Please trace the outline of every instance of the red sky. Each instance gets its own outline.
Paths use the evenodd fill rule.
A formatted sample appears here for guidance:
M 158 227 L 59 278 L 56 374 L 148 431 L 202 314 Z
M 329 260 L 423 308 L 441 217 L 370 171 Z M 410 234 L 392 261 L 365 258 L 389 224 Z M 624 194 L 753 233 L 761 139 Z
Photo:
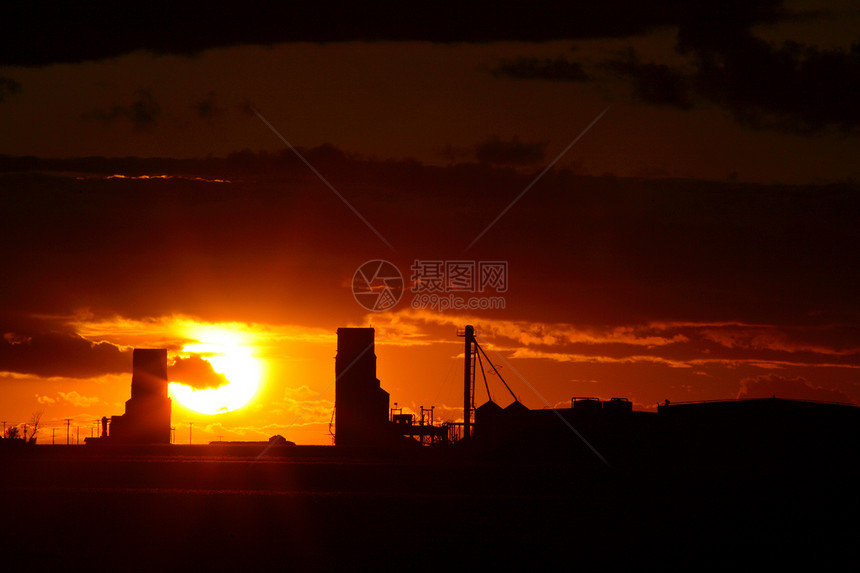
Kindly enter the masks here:
M 176 13 L 167 25 L 109 5 L 39 20 L 33 8 L 4 8 L 0 77 L 0 264 L 0 417 L 12 425 L 43 411 L 43 442 L 70 417 L 86 436 L 98 417 L 121 413 L 129 392 L 132 346 L 167 346 L 172 360 L 204 333 L 233 333 L 263 365 L 262 386 L 253 402 L 237 412 L 204 417 L 173 402 L 177 441 L 211 439 L 265 439 L 278 432 L 300 443 L 329 443 L 336 328 L 343 326 L 376 326 L 379 377 L 393 402 L 415 411 L 435 404 L 437 420 L 461 417 L 457 329 L 471 322 L 520 400 L 534 409 L 568 403 L 571 396 L 628 397 L 642 410 L 658 402 L 759 396 L 860 402 L 860 338 L 856 250 L 858 125 L 855 98 L 860 82 L 857 11 L 850 3 L 729 3 L 708 11 L 670 3 L 647 10 L 608 3 L 601 8 L 531 6 L 529 12 L 486 11 L 479 2 L 452 20 L 443 10 L 413 15 L 383 3 L 371 4 L 361 15 L 328 13 L 324 2 L 306 12 L 249 14 L 226 2 L 219 16 Z M 506 261 L 509 269 L 503 309 L 472 311 L 413 309 L 410 285 L 397 305 L 382 313 L 361 308 L 350 290 L 355 269 L 375 258 L 391 261 L 409 282 L 413 261 Z M 507 403 L 502 385 L 491 379 L 495 399 Z

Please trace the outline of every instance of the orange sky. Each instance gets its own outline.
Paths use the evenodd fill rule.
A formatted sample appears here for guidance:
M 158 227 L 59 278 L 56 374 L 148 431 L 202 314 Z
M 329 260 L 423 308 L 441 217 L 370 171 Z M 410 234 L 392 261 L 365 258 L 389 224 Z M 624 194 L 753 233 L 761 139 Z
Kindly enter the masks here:
M 408 413 L 435 406 L 436 420 L 462 420 L 462 339 L 455 337 L 458 324 L 475 323 L 481 343 L 519 399 L 532 408 L 565 407 L 572 396 L 629 397 L 638 409 L 651 409 L 662 400 L 716 399 L 776 394 L 798 398 L 841 401 L 856 400 L 857 348 L 840 348 L 808 338 L 808 334 L 763 325 L 727 324 L 654 324 L 596 329 L 569 325 L 409 310 L 370 315 L 354 325 L 372 324 L 377 331 L 378 376 L 394 401 Z M 328 429 L 334 394 L 334 331 L 295 325 L 233 324 L 209 326 L 208 333 L 231 332 L 244 342 L 263 365 L 262 385 L 252 401 L 238 411 L 214 415 L 198 414 L 174 400 L 173 417 L 177 443 L 187 443 L 190 423 L 194 442 L 222 439 L 264 439 L 279 433 L 298 443 L 331 444 Z M 97 430 L 93 422 L 103 415 L 120 414 L 129 395 L 130 376 L 125 373 L 82 378 L 4 374 L 5 417 L 26 421 L 32 412 L 44 411 L 42 441 L 50 440 L 52 429 L 65 440 L 65 417 L 86 436 Z M 77 331 L 89 340 L 111 343 L 119 348 L 167 346 L 175 357 L 184 332 L 198 323 L 177 316 L 154 321 L 72 321 Z M 488 374 L 493 399 L 505 405 L 512 400 L 498 379 Z M 478 380 L 478 404 L 487 399 L 482 381 Z M 817 334 L 824 338 L 840 334 L 824 330 Z
M 851 3 L 756 2 L 678 10 L 669 2 L 648 9 L 601 2 L 584 22 L 550 3 L 541 7 L 556 18 L 464 8 L 457 25 L 433 26 L 441 15 L 374 19 L 375 4 L 350 27 L 330 26 L 311 4 L 301 27 L 277 13 L 249 16 L 241 9 L 224 28 L 180 16 L 154 30 L 130 8 L 109 14 L 61 13 L 33 28 L 25 18 L 4 32 L 0 76 L 0 414 L 7 424 L 22 424 L 42 410 L 41 442 L 65 439 L 66 418 L 86 437 L 100 417 L 121 414 L 130 389 L 132 347 L 167 347 L 178 371 L 202 384 L 220 380 L 188 347 L 228 333 L 261 367 L 261 386 L 248 406 L 215 416 L 195 413 L 173 401 L 177 443 L 213 439 L 265 439 L 277 433 L 299 443 L 329 444 L 337 327 L 375 326 L 379 378 L 393 401 L 410 411 L 435 405 L 437 420 L 461 417 L 461 327 L 471 323 L 520 400 L 534 409 L 568 404 L 571 396 L 629 397 L 638 409 L 653 409 L 657 402 L 767 396 L 860 402 L 860 282 L 856 262 L 858 193 L 857 12 Z M 508 289 L 467 295 L 503 297 L 504 308 L 472 311 L 413 308 L 411 269 L 415 261 L 506 261 Z M 368 312 L 352 294 L 353 275 L 364 262 L 389 260 L 407 280 L 402 299 L 386 312 Z M 102 32 L 102 18 L 128 24 L 122 36 Z M 494 399 L 507 403 L 503 385 L 490 378 Z

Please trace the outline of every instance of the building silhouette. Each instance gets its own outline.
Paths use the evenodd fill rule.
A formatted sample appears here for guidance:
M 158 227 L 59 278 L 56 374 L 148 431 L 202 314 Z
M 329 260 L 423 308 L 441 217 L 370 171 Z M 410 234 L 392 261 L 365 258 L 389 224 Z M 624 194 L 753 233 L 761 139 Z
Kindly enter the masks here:
M 171 401 L 168 396 L 167 349 L 133 349 L 133 370 L 130 399 L 126 401 L 125 414 L 111 417 L 108 437 L 111 442 L 142 444 L 170 444 Z
M 490 361 L 474 338 L 474 331 L 467 326 L 464 371 L 464 422 L 433 423 L 432 410 L 423 407 L 420 420 L 396 407 L 389 411 L 389 396 L 377 379 L 373 328 L 338 328 L 336 366 L 335 443 L 339 446 L 379 446 L 452 444 L 459 441 L 473 452 L 509 458 L 562 459 L 601 466 L 672 467 L 677 465 L 723 467 L 739 464 L 755 466 L 795 464 L 799 460 L 820 467 L 824 460 L 841 460 L 860 446 L 860 409 L 853 405 L 790 400 L 777 398 L 662 404 L 655 411 L 635 411 L 632 402 L 625 398 L 572 397 L 568 407 L 530 409 L 516 398 L 504 408 L 491 399 L 476 408 L 474 402 L 476 376 L 484 367 L 479 355 Z M 489 363 L 503 384 L 508 385 L 495 368 Z
M 336 446 L 356 446 L 379 445 L 389 440 L 392 435 L 389 424 L 389 394 L 380 387 L 380 382 L 376 376 L 376 358 L 374 346 L 374 338 L 375 332 L 373 328 L 338 328 L 337 333 L 338 338 L 335 369 L 336 374 L 335 423 L 336 432 L 335 441 Z

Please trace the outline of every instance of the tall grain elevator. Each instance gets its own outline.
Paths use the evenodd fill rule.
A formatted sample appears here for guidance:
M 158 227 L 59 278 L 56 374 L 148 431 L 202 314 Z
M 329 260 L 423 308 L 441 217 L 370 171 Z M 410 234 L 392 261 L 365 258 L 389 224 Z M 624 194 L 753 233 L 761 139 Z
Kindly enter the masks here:
M 111 417 L 110 440 L 118 442 L 148 444 L 170 444 L 171 401 L 168 395 L 167 359 L 167 349 L 133 349 L 133 372 L 131 388 L 131 398 L 126 401 L 125 415 Z
M 335 445 L 340 446 L 355 446 L 378 445 L 389 439 L 389 394 L 380 387 L 380 382 L 376 376 L 376 359 L 374 345 L 374 328 L 338 328 L 337 334 L 335 418 Z

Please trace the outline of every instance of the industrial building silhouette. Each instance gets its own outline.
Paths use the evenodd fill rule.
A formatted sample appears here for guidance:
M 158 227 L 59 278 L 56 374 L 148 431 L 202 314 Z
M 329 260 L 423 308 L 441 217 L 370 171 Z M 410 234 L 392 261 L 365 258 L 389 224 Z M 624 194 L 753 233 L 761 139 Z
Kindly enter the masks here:
M 853 405 L 772 398 L 660 404 L 656 411 L 637 411 L 627 398 L 572 397 L 569 407 L 530 409 L 511 392 L 514 400 L 503 407 L 491 399 L 475 407 L 475 384 L 486 363 L 510 391 L 507 384 L 478 343 L 470 325 L 459 334 L 465 338 L 465 356 L 463 372 L 463 421 L 434 422 L 432 408 L 421 407 L 420 418 L 391 406 L 389 393 L 383 389 L 376 372 L 375 335 L 374 328 L 338 328 L 337 341 L 334 425 L 335 450 L 457 445 L 459 451 L 512 458 L 562 458 L 580 463 L 612 466 L 746 464 L 779 463 L 797 459 L 816 464 L 855 450 L 860 443 L 860 409 Z M 86 439 L 87 443 L 118 444 L 170 444 L 171 401 L 168 396 L 167 349 L 134 349 L 131 397 L 126 403 L 125 413 L 102 421 L 102 437 Z
M 103 419 L 102 430 L 102 439 L 106 439 L 113 443 L 134 444 L 170 444 L 171 401 L 168 396 L 167 349 L 133 349 L 133 371 L 131 387 L 131 398 L 126 401 L 125 414 L 110 417 L 109 428 Z
M 335 442 L 337 446 L 373 446 L 403 444 L 460 444 L 475 453 L 519 457 L 543 458 L 560 456 L 583 463 L 625 466 L 692 464 L 773 464 L 802 459 L 817 460 L 853 451 L 860 442 L 860 409 L 853 405 L 772 398 L 660 404 L 656 411 L 636 411 L 627 398 L 571 397 L 570 407 L 529 409 L 511 392 L 514 400 L 504 408 L 490 399 L 476 408 L 474 403 L 476 379 L 485 359 L 501 381 L 506 384 L 478 343 L 471 325 L 459 334 L 465 338 L 463 421 L 436 424 L 420 418 L 389 407 L 389 397 L 376 377 L 373 328 L 339 328 L 336 368 Z
M 375 333 L 374 328 L 340 328 L 337 332 L 337 352 L 335 366 L 336 381 L 335 420 L 336 433 L 335 444 L 339 446 L 380 445 L 386 442 L 390 437 L 387 425 L 389 413 L 389 394 L 381 388 L 380 383 L 376 376 Z

